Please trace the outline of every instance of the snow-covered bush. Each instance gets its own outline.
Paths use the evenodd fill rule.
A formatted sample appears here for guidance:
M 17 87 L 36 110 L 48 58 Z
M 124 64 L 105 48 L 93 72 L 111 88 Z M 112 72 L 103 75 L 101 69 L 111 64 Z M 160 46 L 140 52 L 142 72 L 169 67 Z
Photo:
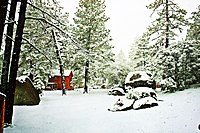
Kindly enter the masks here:
M 167 91 L 174 92 L 176 90 L 176 86 L 177 86 L 175 81 L 170 77 L 168 78 L 163 79 L 160 83 L 162 92 L 163 91 Z

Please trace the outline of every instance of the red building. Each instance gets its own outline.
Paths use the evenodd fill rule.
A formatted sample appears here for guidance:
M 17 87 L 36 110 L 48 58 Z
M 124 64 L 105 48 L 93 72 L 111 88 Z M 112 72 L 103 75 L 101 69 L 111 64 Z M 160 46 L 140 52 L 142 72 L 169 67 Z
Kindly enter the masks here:
M 53 70 L 52 73 L 52 75 L 50 76 L 48 84 L 46 89 L 52 89 L 50 90 L 54 89 L 58 89 L 61 90 L 62 88 L 62 84 L 61 75 L 59 70 Z M 72 90 L 75 89 L 71 86 L 70 85 L 70 84 L 72 80 L 73 74 L 71 70 L 64 70 L 65 85 L 67 86 L 65 86 L 67 90 Z

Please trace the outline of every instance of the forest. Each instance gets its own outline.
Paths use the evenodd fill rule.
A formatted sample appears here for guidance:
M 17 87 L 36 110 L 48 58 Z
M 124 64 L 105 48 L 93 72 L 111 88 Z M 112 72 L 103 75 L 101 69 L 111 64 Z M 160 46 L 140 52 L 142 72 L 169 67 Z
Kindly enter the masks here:
M 156 0 L 146 6 L 150 10 L 155 18 L 147 28 L 145 32 L 132 43 L 128 59 L 126 59 L 123 52 L 115 55 L 112 50 L 116 44 L 112 44 L 112 37 L 109 30 L 106 25 L 110 18 L 105 13 L 106 9 L 105 0 L 80 0 L 75 13 L 72 24 L 69 21 L 69 13 L 67 13 L 57 0 L 1 0 L 0 5 L 0 44 L 1 50 L 0 54 L 1 92 L 7 96 L 5 123 L 12 123 L 12 117 L 13 103 L 15 88 L 16 77 L 23 75 L 27 75 L 32 76 L 32 81 L 35 87 L 40 90 L 44 90 L 48 81 L 48 77 L 51 73 L 53 69 L 59 69 L 62 75 L 63 70 L 72 70 L 74 74 L 72 83 L 75 88 L 79 88 L 84 79 L 85 84 L 84 86 L 86 93 L 88 87 L 99 86 L 105 83 L 107 88 L 118 85 L 123 86 L 125 78 L 128 72 L 139 70 L 150 71 L 157 84 L 163 84 L 166 91 L 173 92 L 189 88 L 189 86 L 200 82 L 200 5 L 196 7 L 189 18 L 186 18 L 187 11 L 176 4 L 175 0 Z M 186 36 L 181 41 L 177 41 L 177 36 L 187 28 Z

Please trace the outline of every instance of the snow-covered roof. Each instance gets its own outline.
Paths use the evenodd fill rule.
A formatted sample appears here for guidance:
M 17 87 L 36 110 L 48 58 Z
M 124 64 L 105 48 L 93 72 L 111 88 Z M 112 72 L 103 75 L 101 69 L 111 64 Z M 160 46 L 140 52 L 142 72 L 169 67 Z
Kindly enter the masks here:
M 52 75 L 55 76 L 61 76 L 60 71 L 61 70 L 52 70 Z M 64 76 L 69 76 L 72 71 L 70 70 L 64 70 Z
M 125 80 L 125 83 L 128 83 L 138 81 L 143 81 L 150 80 L 151 77 L 148 75 L 147 74 L 145 71 L 136 71 L 132 72 L 129 72 Z

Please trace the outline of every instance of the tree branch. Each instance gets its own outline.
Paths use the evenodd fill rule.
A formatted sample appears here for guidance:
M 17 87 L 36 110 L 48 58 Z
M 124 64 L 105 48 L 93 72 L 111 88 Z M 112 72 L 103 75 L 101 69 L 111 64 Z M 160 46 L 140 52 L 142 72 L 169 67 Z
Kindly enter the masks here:
M 82 50 L 83 52 L 87 53 L 88 51 L 82 48 L 81 47 L 78 43 L 77 39 L 75 42 L 74 38 L 72 38 L 69 34 L 64 31 L 59 27 L 52 23 L 43 18 L 32 17 L 30 16 L 31 17 L 26 17 L 26 19 L 40 20 L 44 22 L 57 29 L 58 30 L 73 42 L 74 45 L 75 43 L 75 47 L 76 46 Z
M 59 24 L 63 25 L 65 25 L 58 20 L 54 18 L 56 17 L 54 17 L 50 14 L 39 8 L 32 4 L 33 3 L 28 2 L 29 5 L 38 10 L 47 15 L 58 22 Z
M 45 52 L 43 52 L 32 44 L 28 39 L 24 38 L 21 38 L 25 41 L 32 47 L 40 53 L 48 60 L 49 60 L 51 64 L 53 64 L 52 60 L 48 57 L 47 58 L 46 54 L 43 53 Z M 57 62 L 56 61 L 56 63 L 57 63 Z

